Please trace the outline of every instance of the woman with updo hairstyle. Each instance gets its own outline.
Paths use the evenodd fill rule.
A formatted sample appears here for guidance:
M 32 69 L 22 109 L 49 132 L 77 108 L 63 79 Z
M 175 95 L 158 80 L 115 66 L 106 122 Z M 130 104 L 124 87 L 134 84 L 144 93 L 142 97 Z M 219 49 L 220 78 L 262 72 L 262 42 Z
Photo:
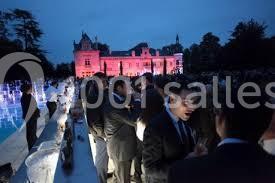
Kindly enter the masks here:
M 137 123 L 137 136 L 139 139 L 139 140 L 143 141 L 143 133 L 147 125 L 154 116 L 155 116 L 164 110 L 164 100 L 163 98 L 156 89 L 150 89 L 146 91 L 146 107 L 144 108 L 142 108 L 141 112 L 140 117 Z

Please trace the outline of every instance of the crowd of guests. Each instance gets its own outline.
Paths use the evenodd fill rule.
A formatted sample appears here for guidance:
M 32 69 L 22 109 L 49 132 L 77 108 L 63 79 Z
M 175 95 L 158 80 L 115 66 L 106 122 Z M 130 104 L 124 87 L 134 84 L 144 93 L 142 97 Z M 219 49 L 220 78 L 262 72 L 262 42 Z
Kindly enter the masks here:
M 97 169 L 99 183 L 106 183 L 109 176 L 108 169 L 109 158 L 113 161 L 114 169 L 112 181 L 116 183 L 142 182 L 141 174 L 145 174 L 145 181 L 149 183 L 158 183 L 167 182 L 172 183 L 189 182 L 255 182 L 259 183 L 266 182 L 275 182 L 275 159 L 274 154 L 275 142 L 275 112 L 264 105 L 251 109 L 242 106 L 238 100 L 238 93 L 235 86 L 247 81 L 260 81 L 260 86 L 266 84 L 268 80 L 261 80 L 253 74 L 238 75 L 233 75 L 231 98 L 236 107 L 232 108 L 226 105 L 224 86 L 225 75 L 220 75 L 219 84 L 222 88 L 219 95 L 220 108 L 216 108 L 211 104 L 212 100 L 207 100 L 207 108 L 197 108 L 193 106 L 198 100 L 197 96 L 190 100 L 187 96 L 198 91 L 187 86 L 189 82 L 199 81 L 207 86 L 207 99 L 212 99 L 211 81 L 209 76 L 202 77 L 198 76 L 191 77 L 186 75 L 154 76 L 150 73 L 143 74 L 144 79 L 139 85 L 134 84 L 139 78 L 131 78 L 131 88 L 127 87 L 127 82 L 122 80 L 114 82 L 103 73 L 99 72 L 94 75 L 100 79 L 101 85 L 93 81 L 88 82 L 85 88 L 87 97 L 85 100 L 90 104 L 96 103 L 101 91 L 103 91 L 103 100 L 97 108 L 87 108 L 86 113 L 88 123 L 96 144 L 96 150 L 95 165 Z M 270 97 L 264 95 L 258 96 L 244 96 L 247 103 L 252 103 L 256 101 L 263 105 L 265 101 L 270 101 Z M 165 93 L 165 86 L 172 82 L 180 83 L 179 87 L 170 87 L 170 93 Z M 111 99 L 124 107 L 113 107 Z M 131 167 L 133 161 L 135 172 L 131 178 Z M 125 99 L 130 96 L 130 102 L 124 105 Z M 141 107 L 144 97 L 146 102 L 146 107 Z M 110 91 L 111 84 L 114 90 Z M 141 171 L 143 165 L 145 172 Z
M 108 170 L 109 159 L 113 161 L 114 169 L 112 176 L 112 183 L 129 183 L 133 181 L 139 183 L 143 181 L 142 174 L 145 178 L 145 182 L 152 183 L 158 183 L 167 182 L 171 183 L 184 182 L 188 183 L 197 182 L 231 182 L 250 183 L 275 182 L 275 115 L 274 108 L 269 108 L 264 104 L 268 101 L 274 104 L 274 86 L 272 87 L 273 95 L 269 96 L 261 91 L 261 95 L 242 96 L 247 103 L 260 103 L 259 107 L 251 109 L 239 104 L 238 87 L 245 82 L 254 82 L 258 84 L 261 90 L 269 83 L 274 81 L 274 74 L 253 71 L 244 73 L 231 72 L 222 72 L 217 74 L 218 78 L 220 107 L 215 107 L 212 102 L 213 74 L 209 73 L 204 73 L 200 75 L 178 75 L 154 76 L 150 73 L 143 74 L 141 82 L 138 83 L 139 77 L 129 78 L 130 83 L 126 80 L 115 80 L 98 71 L 94 76 L 100 79 L 100 84 L 91 79 L 85 86 L 85 100 L 89 105 L 97 102 L 102 91 L 103 97 L 98 107 L 89 107 L 85 110 L 88 123 L 96 145 L 95 165 L 97 169 L 99 183 L 106 183 L 109 177 Z M 52 81 L 45 93 L 50 119 L 58 110 L 60 114 L 56 119 L 60 128 L 64 127 L 74 94 L 74 80 L 70 78 L 60 82 Z M 21 87 L 22 95 L 21 102 L 24 119 L 26 123 L 26 135 L 29 151 L 36 142 L 37 119 L 40 115 L 40 111 L 32 94 L 32 84 L 24 83 Z M 197 88 L 187 87 L 190 82 L 201 82 L 207 87 L 205 93 L 207 100 L 206 107 L 193 107 L 199 100 L 198 96 L 191 98 L 186 97 L 198 92 Z M 226 79 L 227 75 L 231 76 L 231 102 L 235 105 L 232 109 L 226 102 Z M 179 86 L 170 88 L 169 93 L 165 91 L 166 86 L 175 81 Z M 134 175 L 131 176 L 131 167 L 134 163 Z M 130 96 L 130 103 L 126 102 Z M 113 105 L 114 102 L 120 106 Z

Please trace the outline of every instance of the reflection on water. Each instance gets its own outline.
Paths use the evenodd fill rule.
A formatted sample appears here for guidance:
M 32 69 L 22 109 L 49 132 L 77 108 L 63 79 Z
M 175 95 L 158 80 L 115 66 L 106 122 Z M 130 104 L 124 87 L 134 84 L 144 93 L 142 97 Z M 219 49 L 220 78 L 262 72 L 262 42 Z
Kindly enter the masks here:
M 20 91 L 20 87 L 21 83 L 20 81 L 15 81 L 14 83 L 10 84 L 1 84 L 0 87 L 0 144 L 9 136 L 13 133 L 18 129 L 20 128 L 23 122 L 22 117 L 22 111 L 20 101 L 20 99 L 22 95 Z M 38 83 L 33 83 L 33 95 L 36 99 L 37 103 L 38 101 L 39 108 L 43 108 L 45 105 L 45 89 L 47 88 L 45 84 L 41 82 L 36 82 Z
M 21 127 L 22 123 L 22 110 L 20 105 L 12 105 L 14 106 L 3 108 L 1 106 L 0 111 L 0 143 L 4 141 L 5 139 L 19 128 Z

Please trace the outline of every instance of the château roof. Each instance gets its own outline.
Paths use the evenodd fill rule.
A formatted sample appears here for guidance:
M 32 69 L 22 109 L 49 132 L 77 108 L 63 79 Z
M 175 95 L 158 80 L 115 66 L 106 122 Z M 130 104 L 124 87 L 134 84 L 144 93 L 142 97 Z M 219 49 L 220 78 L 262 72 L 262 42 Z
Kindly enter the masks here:
M 90 49 L 92 50 L 96 48 L 95 47 L 92 41 L 89 36 L 85 33 L 82 33 L 82 37 L 78 44 L 77 45 L 74 40 L 74 44 L 74 51 L 82 50 L 82 45 L 86 43 L 87 44 L 88 44 Z
M 127 56 L 131 56 L 131 52 L 129 51 L 112 51 L 110 54 L 110 56 L 119 57 Z
M 150 48 L 147 42 L 141 42 L 132 48 L 126 51 L 110 51 L 112 52 L 105 50 L 100 52 L 100 56 L 104 56 L 109 57 L 107 56 L 114 57 L 127 57 L 132 55 L 132 51 L 135 51 L 135 55 L 137 56 L 141 56 L 143 49 L 149 49 L 149 51 L 150 55 L 155 56 L 157 55 L 157 51 L 158 51 L 160 56 L 165 56 L 169 50 L 167 52 L 168 46 L 165 51 L 165 49 L 157 50 L 159 49 Z M 101 44 L 97 42 L 97 38 L 95 38 L 95 42 L 93 43 L 89 36 L 85 33 L 82 33 L 82 35 L 81 39 L 78 44 L 74 42 L 74 51 L 87 50 L 96 50 L 99 48 L 98 45 Z M 179 42 L 179 37 L 177 34 L 176 40 L 176 44 L 169 45 L 175 47 L 181 52 L 182 47 Z

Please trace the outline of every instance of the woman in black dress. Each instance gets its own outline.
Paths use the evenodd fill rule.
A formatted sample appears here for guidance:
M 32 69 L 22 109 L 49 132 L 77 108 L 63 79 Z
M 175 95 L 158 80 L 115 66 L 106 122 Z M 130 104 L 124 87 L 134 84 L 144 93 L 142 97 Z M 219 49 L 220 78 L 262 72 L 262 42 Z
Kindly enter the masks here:
M 40 112 L 37 106 L 37 103 L 35 99 L 32 95 L 32 85 L 30 84 L 23 84 L 21 87 L 22 96 L 21 99 L 21 103 L 23 115 L 23 119 L 26 123 L 26 137 L 28 144 L 28 149 L 30 150 L 33 146 L 35 143 L 37 139 L 36 133 L 37 129 L 37 119 L 39 118 L 40 114 Z

